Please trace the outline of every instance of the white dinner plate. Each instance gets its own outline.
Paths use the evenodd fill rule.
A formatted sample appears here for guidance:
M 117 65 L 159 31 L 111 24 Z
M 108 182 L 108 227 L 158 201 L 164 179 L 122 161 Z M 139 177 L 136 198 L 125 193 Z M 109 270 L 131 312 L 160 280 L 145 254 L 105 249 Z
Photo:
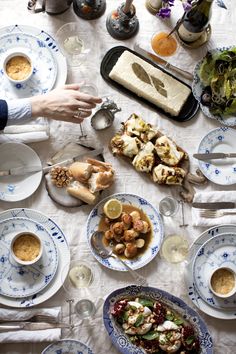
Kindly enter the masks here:
M 188 294 L 190 298 L 195 305 L 197 307 L 206 314 L 215 318 L 222 319 L 230 320 L 232 319 L 236 319 L 236 313 L 235 309 L 227 309 L 223 308 L 221 309 L 212 307 L 209 303 L 205 302 L 197 291 L 194 280 L 193 275 L 193 263 L 195 255 L 197 254 L 202 245 L 210 239 L 222 234 L 229 233 L 236 233 L 236 225 L 227 224 L 223 224 L 218 226 L 213 227 L 203 232 L 194 242 L 191 246 L 189 252 L 189 260 L 187 265 L 185 269 L 185 280 L 188 291 Z
M 196 288 L 202 299 L 214 307 L 222 309 L 234 308 L 236 311 L 236 294 L 226 299 L 220 298 L 214 295 L 211 291 L 209 287 L 209 282 L 211 274 L 219 267 L 227 267 L 231 268 L 236 272 L 236 235 L 231 233 L 227 233 L 225 234 L 221 234 L 205 242 L 201 248 L 198 251 L 193 262 L 193 275 L 194 281 Z
M 51 236 L 45 228 L 35 221 L 24 218 L 11 218 L 0 222 L 0 257 L 1 261 L 0 266 L 0 294 L 11 297 L 22 297 L 31 296 L 43 290 L 52 280 L 56 272 L 58 264 L 58 254 L 56 246 Z M 21 232 L 31 232 L 39 236 L 42 243 L 43 251 L 42 256 L 39 261 L 32 265 L 22 266 L 14 260 L 10 253 L 10 248 L 11 242 L 15 235 Z
M 8 34 L 0 36 L 0 90 L 2 97 L 9 99 L 17 97 L 18 98 L 24 98 L 47 93 L 53 88 L 57 74 L 57 64 L 51 51 L 44 42 L 36 37 L 26 33 L 15 33 L 13 32 Z M 24 52 L 32 59 L 33 72 L 32 77 L 23 83 L 12 83 L 3 72 L 3 62 L 7 55 L 12 53 L 14 51 L 19 52 Z
M 200 77 L 199 76 L 199 71 L 202 64 L 205 58 L 208 53 L 218 53 L 227 50 L 229 50 L 233 46 L 230 46 L 226 47 L 216 48 L 208 51 L 207 53 L 196 65 L 193 73 L 194 77 L 192 87 L 193 94 L 194 96 L 200 104 L 201 109 L 206 116 L 212 119 L 218 120 L 221 124 L 228 126 L 235 126 L 236 124 L 236 117 L 235 115 L 225 116 L 225 117 L 218 115 L 214 115 L 212 114 L 207 106 L 201 104 L 201 97 L 203 90 L 205 87 L 201 81 Z
M 68 353 L 75 354 L 94 354 L 94 353 L 88 346 L 81 342 L 76 340 L 66 339 L 64 339 L 57 342 L 51 344 L 44 349 L 41 354 L 70 354 Z
M 15 25 L 7 26 L 0 28 L 0 37 L 9 34 L 16 34 L 18 33 L 29 34 L 37 39 L 42 45 L 46 45 L 47 49 L 49 49 L 56 63 L 57 69 L 57 74 L 55 82 L 54 87 L 58 87 L 63 85 L 66 81 L 67 75 L 67 65 L 65 57 L 60 50 L 54 38 L 49 34 L 43 30 L 39 28 L 31 26 L 25 25 L 19 25 Z
M 0 200 L 12 202 L 20 201 L 27 198 L 34 193 L 40 184 L 42 177 L 42 170 L 38 172 L 34 172 L 23 175 L 13 176 L 8 176 L 0 177 Z M 24 144 L 11 142 L 0 145 L 0 170 L 8 170 L 15 167 L 28 166 L 35 166 L 40 168 L 38 169 L 42 169 L 42 164 L 40 159 L 34 150 Z
M 98 255 L 92 247 L 90 241 L 91 236 L 93 232 L 97 231 L 101 218 L 103 214 L 103 207 L 107 200 L 115 198 L 119 200 L 123 204 L 134 205 L 140 209 L 148 216 L 150 221 L 152 225 L 153 236 L 148 247 L 143 254 L 132 259 L 126 259 L 125 262 L 133 269 L 138 269 L 144 266 L 150 262 L 157 254 L 159 252 L 163 237 L 163 225 L 162 220 L 159 213 L 148 201 L 143 198 L 133 194 L 119 193 L 110 196 L 104 199 L 97 204 L 93 209 L 90 214 L 88 218 L 86 227 L 87 239 L 90 249 L 95 258 L 104 266 L 114 270 L 121 271 L 127 271 L 127 268 L 117 259 L 111 257 L 106 259 L 104 259 Z
M 236 183 L 236 158 L 227 158 L 223 159 L 218 159 L 206 161 L 199 161 L 199 167 L 203 174 L 211 181 L 217 184 L 222 185 L 232 185 Z M 206 153 L 223 152 L 225 153 L 236 152 L 236 130 L 226 127 L 220 127 L 222 128 L 217 128 L 209 132 L 201 141 L 198 148 L 198 153 Z
M 56 273 L 54 277 L 49 286 L 33 296 L 21 298 L 12 298 L 0 295 L 0 304 L 12 307 L 17 307 L 21 308 L 30 307 L 40 304 L 45 301 L 52 297 L 61 287 L 67 275 L 69 269 L 70 257 L 70 253 L 68 244 L 65 236 L 62 231 L 54 221 L 43 214 L 35 210 L 29 209 L 15 208 L 17 209 L 11 209 L 0 213 L 0 222 L 10 218 L 16 219 L 20 217 L 27 219 L 32 220 L 41 225 L 46 229 L 54 241 L 57 248 L 58 254 L 58 265 Z

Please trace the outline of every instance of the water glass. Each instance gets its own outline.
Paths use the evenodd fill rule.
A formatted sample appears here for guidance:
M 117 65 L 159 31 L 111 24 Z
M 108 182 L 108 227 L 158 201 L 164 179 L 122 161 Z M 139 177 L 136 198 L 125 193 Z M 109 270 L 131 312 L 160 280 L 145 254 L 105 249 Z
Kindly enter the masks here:
M 161 200 L 159 204 L 159 211 L 162 215 L 167 217 L 174 216 L 177 212 L 179 208 L 179 204 L 177 200 L 174 198 L 170 196 L 168 196 L 162 199 Z

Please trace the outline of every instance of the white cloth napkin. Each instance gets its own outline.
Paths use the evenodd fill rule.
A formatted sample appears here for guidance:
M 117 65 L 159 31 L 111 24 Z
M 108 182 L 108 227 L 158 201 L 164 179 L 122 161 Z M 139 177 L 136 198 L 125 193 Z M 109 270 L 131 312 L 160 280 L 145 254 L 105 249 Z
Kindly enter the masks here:
M 49 127 L 48 123 L 44 121 L 43 123 L 38 122 L 40 123 L 35 122 L 35 124 L 27 124 L 17 125 L 7 126 L 0 134 L 0 145 L 1 143 L 12 142 L 16 142 L 27 143 L 38 142 L 47 140 L 49 137 Z
M 54 341 L 58 341 L 61 337 L 61 329 L 56 328 L 54 329 L 41 330 L 33 331 L 19 330 L 6 332 L 0 331 L 0 343 L 26 342 L 33 342 Z M 24 320 L 26 321 L 31 317 L 37 314 L 44 315 L 49 315 L 57 319 L 58 319 L 61 309 L 60 307 L 53 307 L 55 308 L 26 309 L 28 310 L 22 309 L 10 309 L 0 308 L 0 321 L 9 321 L 14 319 L 14 321 Z
M 193 226 L 205 226 L 203 227 L 213 226 L 221 224 L 236 224 L 236 214 L 234 215 L 226 215 L 221 217 L 215 218 L 204 218 L 200 216 L 200 209 L 194 208 L 192 208 L 192 222 Z M 236 204 L 236 191 L 214 191 L 210 192 L 200 192 L 195 194 L 193 202 L 223 202 L 221 201 L 228 202 L 235 202 Z M 233 210 L 231 209 L 226 209 L 229 210 Z M 235 211 L 236 213 L 236 209 L 234 209 Z

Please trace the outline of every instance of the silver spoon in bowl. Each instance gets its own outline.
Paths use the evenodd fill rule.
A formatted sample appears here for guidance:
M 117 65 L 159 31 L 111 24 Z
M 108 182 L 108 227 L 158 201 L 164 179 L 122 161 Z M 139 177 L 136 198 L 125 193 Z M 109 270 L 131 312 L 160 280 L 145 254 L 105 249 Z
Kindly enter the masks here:
M 115 254 L 110 248 L 105 246 L 102 240 L 103 238 L 104 233 L 100 231 L 95 231 L 92 235 L 90 239 L 90 242 L 93 248 L 96 252 L 101 258 L 106 259 L 110 257 L 114 258 L 120 261 L 126 268 L 138 285 L 143 286 L 148 286 L 148 284 L 145 278 L 139 274 L 127 265 L 125 261 L 124 261 Z

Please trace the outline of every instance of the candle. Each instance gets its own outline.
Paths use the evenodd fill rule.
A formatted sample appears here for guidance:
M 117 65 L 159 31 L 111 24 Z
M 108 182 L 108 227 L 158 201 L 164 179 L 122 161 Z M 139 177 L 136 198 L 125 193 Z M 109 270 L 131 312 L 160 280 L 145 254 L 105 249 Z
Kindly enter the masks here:
M 130 12 L 131 7 L 133 0 L 126 0 L 123 10 L 123 12 L 127 14 L 128 13 Z

